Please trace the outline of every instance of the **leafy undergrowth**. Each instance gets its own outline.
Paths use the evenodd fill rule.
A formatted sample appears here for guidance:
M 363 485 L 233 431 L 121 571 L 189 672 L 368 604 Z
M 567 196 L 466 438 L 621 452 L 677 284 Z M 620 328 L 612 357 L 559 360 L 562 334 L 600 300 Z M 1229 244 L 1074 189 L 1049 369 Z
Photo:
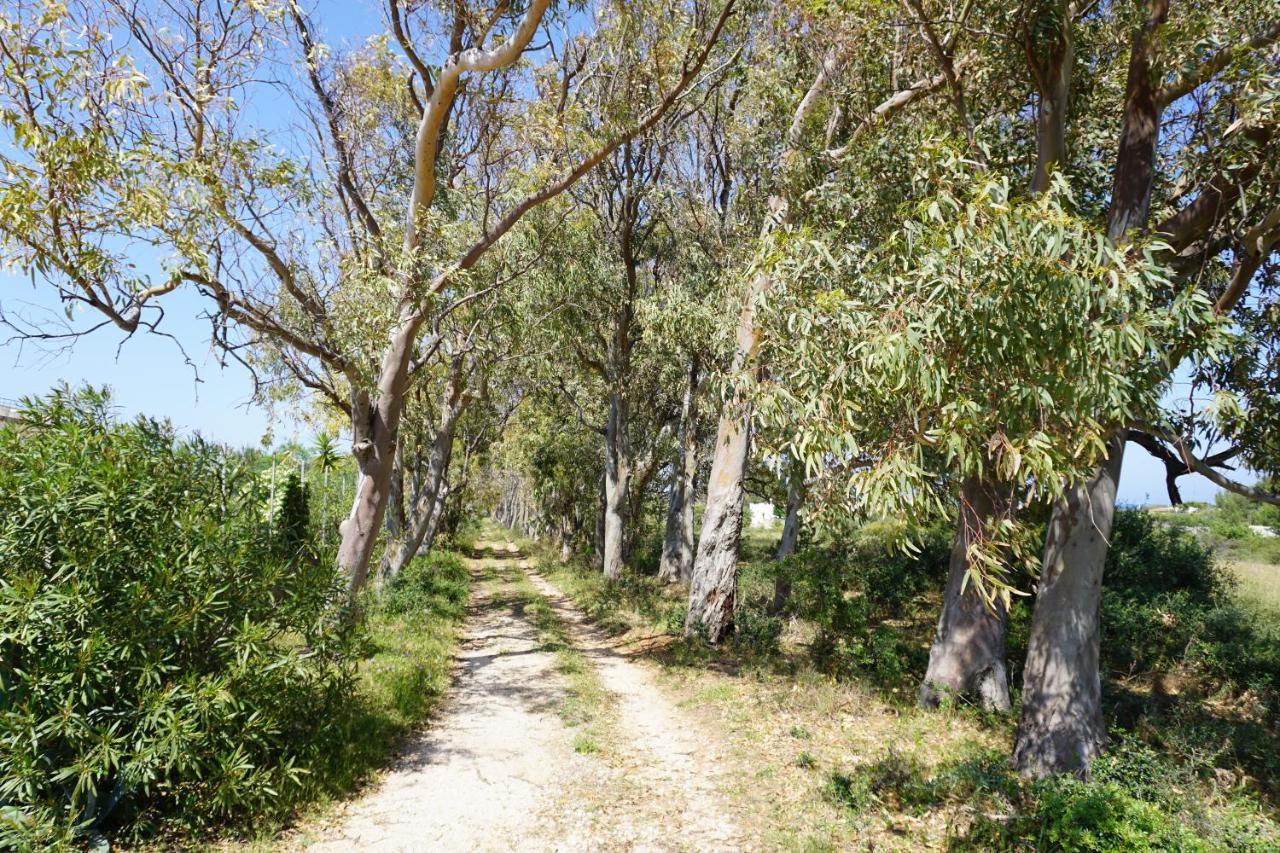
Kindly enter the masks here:
M 592 618 L 661 664 L 665 685 L 725 740 L 737 771 L 736 793 L 757 818 L 759 836 L 771 849 L 833 849 L 1244 850 L 1280 850 L 1276 805 L 1280 755 L 1276 705 L 1280 671 L 1272 626 L 1241 606 L 1231 579 L 1189 536 L 1155 528 L 1139 513 L 1122 513 L 1117 522 L 1103 605 L 1105 700 L 1112 742 L 1087 782 L 1064 778 L 1029 784 L 1011 771 L 1008 761 L 1016 716 L 1001 718 L 964 706 L 924 712 L 914 706 L 915 688 L 923 672 L 945 564 L 945 539 L 924 533 L 916 557 L 893 547 L 887 526 L 868 525 L 842 538 L 840 548 L 812 549 L 781 565 L 768 559 L 767 543 L 748 541 L 741 571 L 736 635 L 719 649 L 680 638 L 686 592 L 642 576 L 609 582 L 587 565 L 544 560 L 544 571 Z M 1010 663 L 1015 686 L 1020 676 L 1030 609 L 1023 603 L 1010 618 Z M 782 618 L 765 612 L 777 572 L 787 572 L 795 586 L 788 612 Z
M 258 822 L 252 834 L 258 845 L 271 849 L 273 836 L 289 823 L 307 824 L 322 816 L 339 799 L 344 798 L 370 781 L 387 762 L 399 743 L 431 716 L 450 684 L 453 659 L 473 580 L 462 559 L 451 551 L 434 550 L 413 560 L 385 589 L 369 593 L 365 601 L 364 641 L 357 667 L 355 691 L 344 715 L 338 722 L 339 732 L 326 746 L 330 759 L 316 771 L 316 794 L 299 813 Z

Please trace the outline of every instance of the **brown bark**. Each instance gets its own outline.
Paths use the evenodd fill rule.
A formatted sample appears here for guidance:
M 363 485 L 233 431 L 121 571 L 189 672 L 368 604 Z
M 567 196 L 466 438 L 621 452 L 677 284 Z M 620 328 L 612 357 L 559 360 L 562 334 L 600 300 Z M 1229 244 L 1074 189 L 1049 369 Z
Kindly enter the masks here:
M 1053 171 L 1065 162 L 1067 117 L 1072 75 L 1074 68 L 1074 53 L 1071 32 L 1071 18 L 1074 13 L 1074 4 L 1063 2 L 1054 11 L 1054 17 L 1059 24 L 1045 51 L 1037 51 L 1032 34 L 1039 26 L 1027 26 L 1025 35 L 1028 62 L 1034 76 L 1039 97 L 1036 121 L 1037 164 L 1031 186 L 1032 192 L 1038 194 L 1047 191 Z
M 1119 429 L 1109 440 L 1107 457 L 1087 482 L 1071 485 L 1053 508 L 1046 540 L 1041 579 L 1035 605 L 1023 684 L 1023 709 L 1015 742 L 1014 763 L 1024 775 L 1036 777 L 1071 771 L 1086 775 L 1089 762 L 1100 752 L 1106 735 L 1101 714 L 1098 668 L 1100 591 L 1125 444 L 1124 431 Z M 1132 230 L 1145 228 L 1153 182 L 1161 112 L 1152 65 L 1155 33 L 1167 18 L 1168 0 L 1150 0 L 1148 18 L 1133 38 L 1108 224 L 1108 237 L 1119 245 Z
M 457 424 L 465 408 L 464 381 L 462 359 L 460 355 L 452 362 L 441 403 L 440 419 L 428 458 L 427 468 L 400 531 L 400 535 L 389 539 L 380 569 L 383 579 L 392 579 L 419 553 L 443 508 L 444 485 L 453 451 Z
M 965 579 L 971 568 L 971 549 L 978 544 L 992 521 L 1009 511 L 1010 496 L 1008 491 L 971 477 L 961 487 L 959 517 L 951 551 L 948 579 L 941 613 L 930 652 L 928 667 L 920 690 L 919 701 L 922 707 L 937 707 L 946 696 L 976 700 L 987 710 L 1005 712 L 1011 709 L 1005 657 L 1005 635 L 1007 612 L 1001 603 L 990 609 L 972 584 L 966 584 Z

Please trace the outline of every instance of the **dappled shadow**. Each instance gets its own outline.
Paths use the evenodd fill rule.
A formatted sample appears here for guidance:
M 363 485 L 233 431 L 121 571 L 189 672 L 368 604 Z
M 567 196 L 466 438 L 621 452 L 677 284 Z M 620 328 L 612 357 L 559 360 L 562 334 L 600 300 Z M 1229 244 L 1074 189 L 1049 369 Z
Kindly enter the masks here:
M 1175 696 L 1113 682 L 1104 686 L 1104 706 L 1109 725 L 1153 739 L 1169 755 L 1188 762 L 1188 769 L 1202 776 L 1211 775 L 1218 786 L 1232 787 L 1243 784 L 1255 791 L 1259 799 L 1271 809 L 1280 809 L 1280 738 L 1275 711 L 1264 706 L 1251 707 L 1248 697 L 1227 701 L 1209 696 L 1191 687 Z

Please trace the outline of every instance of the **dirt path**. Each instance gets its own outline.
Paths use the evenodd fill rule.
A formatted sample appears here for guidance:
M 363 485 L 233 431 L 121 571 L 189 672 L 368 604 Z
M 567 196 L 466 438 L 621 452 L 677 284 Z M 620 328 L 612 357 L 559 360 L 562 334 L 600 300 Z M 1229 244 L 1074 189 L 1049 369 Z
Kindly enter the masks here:
M 513 553 L 474 561 L 477 586 L 459 654 L 457 677 L 435 725 L 411 742 L 375 790 L 345 805 L 328 827 L 307 834 L 316 841 L 306 849 L 321 853 L 333 851 L 722 850 L 750 849 L 740 839 L 718 786 L 715 757 L 707 751 L 708 741 L 658 689 L 646 668 L 616 653 L 544 578 L 529 575 L 594 667 L 610 699 L 604 723 L 608 732 L 599 753 L 580 755 L 572 747 L 575 732 L 557 713 L 570 688 L 520 603 L 518 572 L 528 572 L 531 564 Z M 484 566 L 494 567 L 497 577 L 485 577 Z

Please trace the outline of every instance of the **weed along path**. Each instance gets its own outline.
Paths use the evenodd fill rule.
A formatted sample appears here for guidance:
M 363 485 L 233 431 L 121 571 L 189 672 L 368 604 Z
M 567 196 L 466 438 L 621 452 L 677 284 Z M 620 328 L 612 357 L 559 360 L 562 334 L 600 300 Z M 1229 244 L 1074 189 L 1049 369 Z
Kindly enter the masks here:
M 483 545 L 469 564 L 475 583 L 454 682 L 437 718 L 429 729 L 403 745 L 399 758 L 372 789 L 341 807 L 324 825 L 299 829 L 285 845 L 314 851 L 420 851 L 741 850 L 753 847 L 740 833 L 720 781 L 718 755 L 708 738 L 659 689 L 645 665 L 627 659 L 593 628 L 511 543 Z

